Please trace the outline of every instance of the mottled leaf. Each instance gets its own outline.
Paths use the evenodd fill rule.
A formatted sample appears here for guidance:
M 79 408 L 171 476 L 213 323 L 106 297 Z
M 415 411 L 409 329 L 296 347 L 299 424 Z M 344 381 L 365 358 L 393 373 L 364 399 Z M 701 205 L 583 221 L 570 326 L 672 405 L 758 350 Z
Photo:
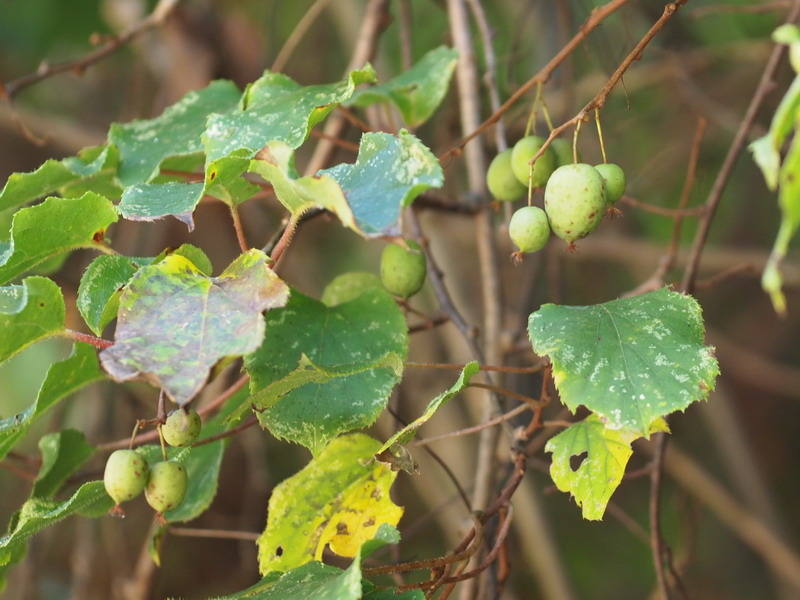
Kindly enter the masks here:
M 114 345 L 102 351 L 100 357 L 104 367 L 118 382 L 143 376 L 165 390 L 172 400 L 184 405 L 201 389 L 214 363 L 226 356 L 252 352 L 260 345 L 264 335 L 263 311 L 285 305 L 289 289 L 267 266 L 268 257 L 260 251 L 251 250 L 236 259 L 219 277 L 210 278 L 203 274 L 185 257 L 173 254 L 156 264 L 141 268 L 128 283 L 121 297 Z
M 37 341 L 58 334 L 64 330 L 65 314 L 64 300 L 60 288 L 52 281 L 43 277 L 33 276 L 25 279 L 22 284 L 0 287 L 0 364 Z
M 641 436 L 627 429 L 613 429 L 606 427 L 600 417 L 594 414 L 570 426 L 547 442 L 544 451 L 553 453 L 550 475 L 559 490 L 571 493 L 582 510 L 583 518 L 590 520 L 601 520 L 612 495 L 622 480 L 627 463 L 632 453 L 631 443 Z M 649 428 L 648 435 L 660 431 L 669 432 L 664 419 L 655 419 Z
M 14 216 L 12 223 L 10 247 L 0 256 L 0 284 L 8 282 L 30 269 L 57 255 L 80 248 L 102 248 L 102 237 L 107 227 L 118 220 L 116 210 L 109 200 L 92 192 L 88 192 L 80 198 L 70 199 L 52 197 L 37 205 L 19 210 Z
M 70 157 L 60 160 L 48 160 L 32 173 L 14 173 L 9 178 L 0 194 L 0 211 L 23 205 L 46 195 L 58 192 L 60 196 L 75 196 L 77 183 L 96 184 L 99 178 L 115 174 L 119 160 L 118 151 L 112 146 L 102 146 L 83 149 L 76 157 Z
M 367 237 L 390 235 L 399 235 L 401 211 L 421 193 L 430 188 L 442 187 L 444 179 L 439 162 L 429 149 L 410 133 L 402 130 L 397 136 L 385 133 L 367 133 L 362 136 L 356 164 L 342 164 L 319 172 L 318 176 L 330 176 L 339 183 L 355 218 L 358 232 Z
M 275 488 L 269 502 L 267 527 L 259 539 L 259 567 L 261 572 L 286 571 L 313 560 L 319 560 L 326 545 L 334 552 L 342 556 L 356 557 L 364 544 L 374 537 L 379 527 L 384 523 L 394 526 L 399 521 L 403 509 L 392 502 L 388 492 L 397 474 L 383 465 L 369 460 L 381 444 L 362 434 L 350 434 L 335 439 L 301 471 L 284 481 Z
M 417 430 L 431 418 L 446 402 L 459 393 L 466 387 L 473 376 L 479 372 L 480 368 L 478 363 L 473 361 L 465 365 L 460 374 L 456 382 L 447 390 L 440 394 L 430 402 L 422 415 L 393 435 L 387 441 L 377 452 L 379 454 L 387 450 L 395 444 L 406 444 L 415 437 Z
M 646 436 L 655 420 L 705 398 L 713 387 L 719 370 L 711 348 L 704 345 L 704 329 L 700 306 L 692 297 L 663 288 L 647 294 L 591 306 L 560 306 L 548 303 L 530 315 L 528 329 L 534 351 L 541 356 L 550 356 L 555 382 L 563 402 L 573 411 L 582 404 L 603 419 L 607 427 Z
M 441 46 L 426 53 L 419 62 L 396 77 L 384 83 L 357 91 L 347 104 L 354 104 L 361 107 L 380 102 L 391 102 L 395 104 L 409 127 L 416 127 L 427 121 L 439 105 L 447 92 L 452 74 L 458 58 L 457 50 Z
M 119 149 L 121 160 L 119 168 L 119 178 L 125 186 L 150 181 L 158 172 L 160 163 L 169 156 L 193 154 L 203 150 L 201 136 L 206 126 L 207 117 L 212 113 L 224 113 L 234 111 L 242 95 L 234 83 L 227 81 L 215 81 L 199 91 L 191 91 L 175 104 L 169 107 L 157 118 L 112 125 L 109 132 L 109 141 Z
M 31 493 L 31 497 L 51 497 L 57 492 L 70 476 L 74 474 L 95 452 L 94 447 L 87 443 L 82 432 L 72 429 L 64 429 L 64 430 L 43 436 L 39 441 L 39 446 L 42 456 L 42 463 Z
M 371 289 L 349 302 L 330 307 L 294 291 L 285 308 L 267 313 L 268 336 L 256 352 L 245 357 L 245 367 L 251 377 L 251 392 L 255 394 L 298 369 L 302 355 L 322 370 L 345 372 L 350 371 L 352 375 L 334 377 L 323 383 L 308 383 L 286 393 L 277 404 L 259 414 L 260 421 L 275 435 L 304 445 L 317 455 L 331 439 L 342 433 L 371 425 L 384 409 L 393 388 L 401 380 L 394 367 L 388 366 L 372 367 L 392 352 L 405 361 L 408 342 L 407 326 L 403 315 L 392 298 L 382 289 Z M 359 365 L 366 370 L 357 372 Z
M 119 213 L 126 219 L 136 221 L 152 221 L 168 216 L 173 216 L 187 225 L 189 231 L 194 230 L 193 211 L 202 198 L 204 192 L 202 183 L 186 183 L 168 182 L 166 183 L 150 183 L 133 185 L 125 189 L 118 207 Z
M 295 149 L 302 144 L 315 124 L 324 118 L 335 106 L 351 97 L 357 85 L 374 79 L 374 71 L 370 65 L 360 70 L 352 71 L 346 80 L 333 84 L 302 86 L 283 74 L 268 72 L 248 87 L 243 96 L 238 110 L 229 114 L 217 114 L 210 117 L 203 138 L 209 163 L 242 149 L 247 151 L 246 157 L 251 157 L 269 142 L 280 141 Z
M 71 354 L 67 359 L 53 364 L 49 367 L 44 381 L 33 404 L 17 415 L 0 420 L 0 460 L 4 457 L 24 436 L 33 424 L 51 408 L 80 388 L 104 377 L 104 373 L 100 370 L 95 349 L 87 344 L 75 343 Z

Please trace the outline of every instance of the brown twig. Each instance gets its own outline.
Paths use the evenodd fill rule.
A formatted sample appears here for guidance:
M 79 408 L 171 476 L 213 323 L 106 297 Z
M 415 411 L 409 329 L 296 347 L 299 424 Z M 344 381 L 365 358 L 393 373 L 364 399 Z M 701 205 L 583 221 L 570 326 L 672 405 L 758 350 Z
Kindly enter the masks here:
M 705 207 L 673 209 L 658 206 L 646 203 L 627 195 L 625 195 L 619 199 L 618 203 L 622 203 L 644 211 L 663 216 L 673 218 L 678 218 L 698 216 L 702 216 L 705 211 Z
M 588 36 L 598 26 L 609 16 L 631 0 L 613 0 L 605 5 L 595 8 L 581 27 L 578 33 L 552 58 L 550 62 L 526 82 L 494 113 L 470 133 L 461 140 L 452 148 L 440 156 L 440 162 L 444 162 L 453 155 L 460 153 L 466 144 L 496 122 L 521 98 L 529 91 L 541 83 L 546 83 L 554 71 Z
M 54 64 L 43 63 L 36 72 L 22 77 L 5 84 L 4 88 L 6 96 L 11 99 L 23 89 L 50 77 L 67 72 L 81 74 L 90 66 L 111 54 L 147 31 L 163 24 L 181 0 L 160 0 L 150 14 L 139 23 L 119 35 L 108 37 L 105 42 L 94 50 L 79 58 Z
M 661 489 L 663 470 L 657 467 L 663 463 L 663 457 L 666 446 L 666 435 L 662 433 L 656 435 L 653 462 L 655 466 L 651 472 L 651 488 L 649 514 L 651 551 L 657 578 L 657 584 L 663 600 L 670 600 L 671 596 L 664 569 L 665 559 L 665 546 L 660 525 L 660 511 Z
M 237 206 L 234 204 L 230 204 L 230 211 L 236 236 L 240 249 L 243 253 L 248 251 L 249 247 L 245 236 Z
M 532 408 L 527 404 L 522 404 L 502 415 L 482 424 L 439 435 L 416 440 L 408 444 L 408 448 L 423 446 L 446 439 L 477 433 L 485 428 L 494 426 L 510 420 L 526 411 Z
M 193 444 L 192 447 L 204 445 L 229 437 L 236 435 L 257 424 L 259 419 L 255 416 L 250 418 L 250 419 L 231 429 L 203 439 Z
M 496 365 L 479 365 L 480 371 L 492 371 L 506 373 L 525 374 L 529 374 L 541 371 L 546 366 L 547 362 L 543 361 L 538 364 L 526 367 L 494 366 Z M 461 370 L 467 365 L 461 364 L 439 363 L 422 363 L 407 361 L 405 367 L 416 368 L 440 369 L 449 370 Z
M 196 537 L 222 539 L 229 539 L 247 541 L 255 541 L 259 538 L 260 534 L 255 532 L 224 530 L 181 527 L 169 526 L 168 532 L 172 535 L 186 537 Z
M 290 56 L 313 23 L 327 6 L 331 0 L 316 0 L 303 14 L 302 18 L 298 22 L 281 48 L 270 69 L 272 72 L 279 72 L 283 70 Z
M 716 210 L 721 200 L 723 192 L 731 176 L 736 162 L 746 143 L 748 133 L 753 124 L 760 106 L 773 88 L 773 80 L 786 47 L 782 44 L 776 44 L 766 64 L 761 78 L 729 149 L 722 166 L 719 171 L 705 203 L 706 211 L 696 233 L 681 287 L 685 293 L 692 293 L 701 257 Z M 800 0 L 795 0 L 785 23 L 795 23 L 800 16 Z
M 63 336 L 78 342 L 86 343 L 101 349 L 105 349 L 114 345 L 114 342 L 88 334 L 87 334 L 68 329 L 63 330 Z
M 539 400 L 530 397 L 499 386 L 490 385 L 477 382 L 470 382 L 469 387 L 481 388 L 489 390 L 500 396 L 504 396 L 516 399 L 524 403 L 533 408 L 540 406 L 541 404 Z

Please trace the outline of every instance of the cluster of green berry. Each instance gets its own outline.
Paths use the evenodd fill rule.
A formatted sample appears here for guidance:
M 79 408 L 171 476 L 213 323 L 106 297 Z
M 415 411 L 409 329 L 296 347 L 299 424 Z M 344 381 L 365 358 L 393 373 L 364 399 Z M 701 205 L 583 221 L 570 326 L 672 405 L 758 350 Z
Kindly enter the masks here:
M 120 516 L 125 516 L 120 504 L 136 497 L 143 491 L 148 504 L 160 514 L 173 509 L 182 503 L 188 487 L 188 478 L 184 467 L 176 460 L 165 460 L 150 467 L 143 456 L 134 450 L 124 449 L 113 452 L 107 461 L 104 473 L 104 483 L 106 491 L 116 504 L 111 513 Z M 170 413 L 160 430 L 164 441 L 172 446 L 181 447 L 193 444 L 199 436 L 202 426 L 201 418 L 195 410 L 180 408 Z
M 565 139 L 555 139 L 530 168 L 530 162 L 541 149 L 546 140 L 538 136 L 527 136 L 518 141 L 513 148 L 501 152 L 492 161 L 487 171 L 487 187 L 497 201 L 514 201 L 523 196 L 530 188 L 545 187 L 544 210 L 534 206 L 523 207 L 514 213 L 509 224 L 509 235 L 521 253 L 535 252 L 543 248 L 552 232 L 573 247 L 575 241 L 586 236 L 595 229 L 606 212 L 624 193 L 626 185 L 625 173 L 618 165 L 606 163 L 595 166 L 573 161 L 581 159 L 573 155 L 572 146 Z

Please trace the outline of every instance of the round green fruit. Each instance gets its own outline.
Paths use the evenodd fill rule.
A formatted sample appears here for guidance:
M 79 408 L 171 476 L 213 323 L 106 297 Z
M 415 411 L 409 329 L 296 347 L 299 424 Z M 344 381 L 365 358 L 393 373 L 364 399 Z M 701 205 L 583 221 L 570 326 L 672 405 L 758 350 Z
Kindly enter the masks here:
M 202 428 L 202 421 L 200 415 L 193 409 L 179 408 L 169 413 L 161 429 L 164 440 L 170 445 L 176 447 L 188 446 L 194 443 L 198 438 Z
M 148 462 L 134 450 L 122 449 L 112 453 L 107 460 L 104 473 L 104 485 L 107 492 L 118 506 L 121 503 L 132 499 L 140 494 L 144 490 L 148 475 Z
M 555 138 L 550 145 L 556 157 L 556 167 L 558 167 L 574 163 L 573 150 L 573 142 L 564 138 Z M 581 158 L 580 152 L 578 152 L 578 162 L 580 162 Z
M 623 169 L 616 164 L 605 163 L 594 166 L 603 178 L 606 189 L 608 203 L 613 204 L 622 197 L 626 188 L 626 178 Z
M 540 208 L 532 206 L 527 206 L 517 210 L 512 216 L 509 225 L 509 235 L 513 243 L 524 253 L 530 253 L 538 251 L 546 245 L 550 234 L 550 228 L 546 213 Z
M 604 179 L 593 166 L 583 163 L 560 166 L 552 175 L 545 190 L 545 210 L 553 233 L 570 244 L 586 236 L 594 230 L 600 222 L 606 211 L 607 197 Z
M 506 149 L 497 155 L 491 162 L 488 168 L 486 176 L 487 186 L 493 197 L 498 201 L 513 201 L 522 197 L 527 191 L 527 187 L 521 183 L 516 177 L 512 169 L 511 162 L 512 149 Z
M 184 498 L 188 487 L 188 479 L 185 469 L 180 463 L 171 460 L 157 463 L 150 470 L 145 489 L 145 496 L 149 505 L 160 514 L 173 509 L 180 505 Z
M 407 240 L 408 250 L 397 244 L 387 245 L 382 254 L 380 268 L 381 281 L 385 289 L 392 294 L 404 298 L 409 298 L 418 292 L 424 283 L 427 272 L 426 258 L 420 246 L 416 242 Z
M 532 187 L 541 187 L 545 185 L 556 167 L 556 155 L 549 147 L 536 161 L 531 175 L 529 163 L 546 141 L 538 136 L 528 136 L 519 140 L 512 149 L 511 162 L 512 169 L 516 177 L 523 185 L 528 186 L 529 174 Z

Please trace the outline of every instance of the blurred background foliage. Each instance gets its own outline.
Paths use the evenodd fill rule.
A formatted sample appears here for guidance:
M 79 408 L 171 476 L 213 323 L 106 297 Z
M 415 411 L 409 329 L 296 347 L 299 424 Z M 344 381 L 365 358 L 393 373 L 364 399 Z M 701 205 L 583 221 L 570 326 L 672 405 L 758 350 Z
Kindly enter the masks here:
M 779 320 L 758 283 L 779 220 L 776 201 L 748 156 L 740 157 L 712 227 L 696 290 L 723 373 L 710 400 L 670 419 L 675 443 L 797 551 L 800 528 L 800 480 L 796 458 L 800 452 L 800 346 L 797 342 L 800 308 L 800 265 L 794 252 L 785 266 L 790 315 Z M 759 13 L 760 1 L 693 0 L 666 26 L 612 94 L 601 115 L 609 159 L 623 166 L 629 177 L 628 196 L 651 205 L 675 208 L 683 186 L 697 120 L 708 121 L 688 205 L 704 202 L 772 48 L 769 35 L 784 17 L 789 3 Z M 193 0 L 182 3 L 170 20 L 82 73 L 57 76 L 26 89 L 14 101 L 24 123 L 46 142 L 39 147 L 21 133 L 5 104 L 0 104 L 0 183 L 12 172 L 33 170 L 47 158 L 73 155 L 82 147 L 103 143 L 110 122 L 153 117 L 188 91 L 223 77 L 244 86 L 272 65 L 297 25 L 317 1 Z M 11 572 L 8 598 L 204 598 L 244 588 L 258 578 L 253 542 L 169 536 L 157 570 L 142 547 L 152 514 L 131 509 L 127 521 L 71 519 L 33 538 L 27 560 Z M 515 499 L 516 516 L 508 554 L 514 573 L 503 598 L 549 598 L 541 546 L 554 550 L 576 599 L 646 598 L 653 592 L 654 574 L 646 532 L 649 491 L 647 476 L 623 481 L 603 522 L 586 522 L 566 495 L 555 492 L 547 472 L 549 458 L 539 453 Z M 527 315 L 545 301 L 585 305 L 612 299 L 644 282 L 655 269 L 672 235 L 673 219 L 622 204 L 623 216 L 605 223 L 571 255 L 555 243 L 517 268 L 504 260 L 501 271 L 506 308 L 507 364 L 530 364 L 533 359 L 524 329 Z M 691 599 L 793 598 L 799 591 L 785 590 L 758 555 L 708 505 L 668 475 L 664 492 L 664 530 Z M 147 15 L 154 3 L 142 0 L 0 0 L 0 79 L 6 83 L 36 70 L 40 62 L 69 60 L 91 50 L 90 37 L 118 33 Z M 500 96 L 504 100 L 557 53 L 600 0 L 495 0 L 483 3 L 493 29 Z M 257 531 L 263 530 L 269 490 L 308 461 L 307 452 L 251 429 L 236 438 L 226 454 L 218 498 L 196 527 Z M 589 37 L 543 88 L 555 124 L 573 116 L 598 90 L 663 9 L 662 2 L 631 2 Z M 441 468 L 420 452 L 421 476 L 401 475 L 395 487 L 398 503 L 407 506 L 399 555 L 408 560 L 449 551 L 468 520 Z M 304 225 L 281 266 L 282 276 L 302 292 L 317 296 L 334 275 L 351 270 L 376 271 L 382 242 L 365 242 L 324 217 Z M 45 425 L 30 433 L 21 454 L 36 458 L 36 440 L 46 431 L 75 426 L 97 444 L 128 436 L 135 418 L 151 416 L 156 398 L 147 386 L 100 383 L 62 404 Z M 286 60 L 283 71 L 303 84 L 337 81 L 346 70 L 366 4 L 364 0 L 329 1 Z M 129 256 L 153 255 L 187 241 L 203 247 L 218 271 L 239 253 L 224 205 L 210 202 L 199 206 L 194 233 L 173 219 L 144 226 L 122 222 L 111 232 L 115 247 Z M 451 42 L 444 0 L 395 0 L 373 63 L 384 81 L 432 48 Z M 470 217 L 426 211 L 422 219 L 459 307 L 473 324 L 482 321 L 473 224 Z M 48 365 L 68 352 L 68 344 L 52 341 L 36 345 L 0 369 L 0 417 L 12 415 L 32 402 Z M 431 398 L 450 384 L 438 372 L 412 369 L 392 404 L 405 419 L 412 420 Z M 460 362 L 469 358 L 452 326 L 413 335 L 410 360 Z M 415 132 L 439 155 L 460 139 L 457 98 L 452 90 L 434 118 Z M 276 203 L 254 201 L 241 206 L 245 231 L 254 246 L 265 244 L 283 216 Z M 473 424 L 479 400 L 467 395 L 444 409 L 422 432 L 432 436 Z M 0 469 L 0 521 L 4 525 L 29 491 L 12 469 L 26 461 L 17 456 Z M 473 471 L 475 436 L 434 446 L 467 488 Z M 68 306 L 90 256 L 78 251 L 53 277 L 66 290 Z M 462 199 L 466 188 L 463 160 L 456 158 L 446 163 L 444 198 Z M 785 64 L 751 137 L 762 134 L 793 73 Z M 503 120 L 511 143 L 523 135 L 533 95 L 513 107 Z M 593 125 L 579 139 L 586 162 L 601 160 Z M 540 383 L 535 377 L 511 376 L 505 385 L 536 396 Z M 696 220 L 688 218 L 682 229 L 682 259 L 694 235 Z M 501 256 L 512 251 L 503 234 L 506 213 L 496 215 Z M 399 24 L 405 9 L 411 21 L 410 47 L 403 46 Z M 427 288 L 416 307 L 436 313 L 435 297 Z M 373 432 L 384 439 L 397 427 L 385 416 Z M 647 452 L 636 452 L 628 471 L 647 465 Z M 304 166 L 314 145 L 311 141 L 298 152 L 298 165 Z M 0 238 L 6 239 L 11 215 L 1 214 Z M 541 515 L 550 532 L 534 527 L 530 515 Z M 353 154 L 339 149 L 334 162 L 353 161 Z M 488 157 L 496 151 L 493 135 L 485 137 Z M 683 260 L 667 277 L 679 282 Z M 67 326 L 82 328 L 74 309 Z M 492 113 L 484 96 L 484 117 Z

